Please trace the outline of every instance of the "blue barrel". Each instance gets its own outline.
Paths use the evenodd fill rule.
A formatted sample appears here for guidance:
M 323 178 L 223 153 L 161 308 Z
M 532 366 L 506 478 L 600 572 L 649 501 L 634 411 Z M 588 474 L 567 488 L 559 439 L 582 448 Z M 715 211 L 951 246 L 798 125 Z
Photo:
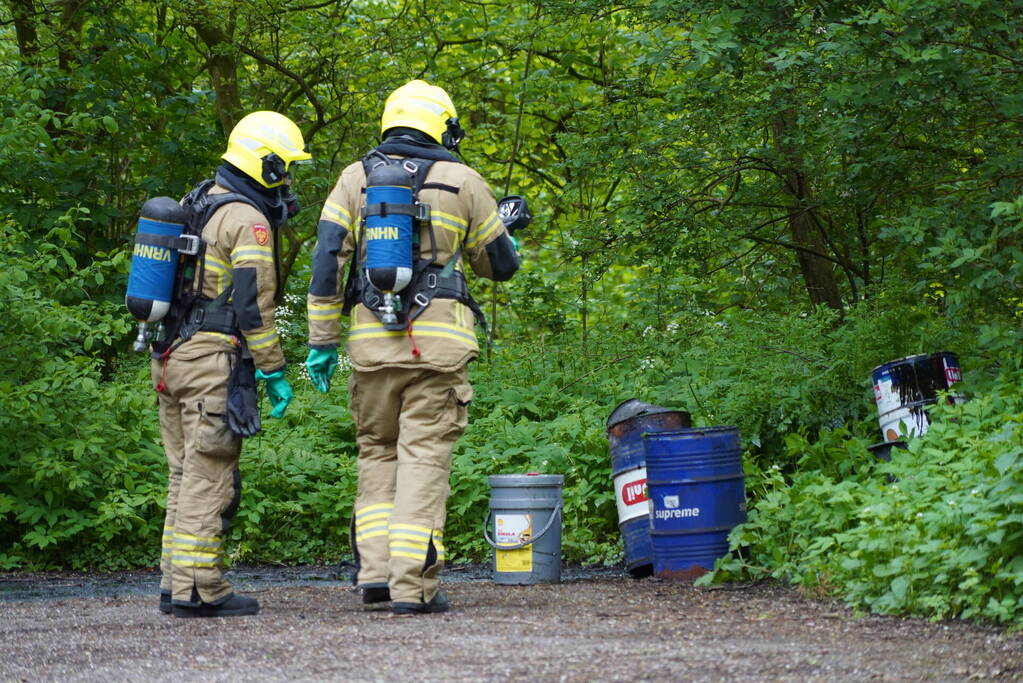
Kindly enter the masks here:
M 623 540 L 626 569 L 636 578 L 648 576 L 653 572 L 653 548 L 650 535 L 649 507 L 643 433 L 674 430 L 689 427 L 691 422 L 689 413 L 651 405 L 631 399 L 618 405 L 607 420 L 607 432 L 612 462 L 612 477 L 615 490 L 620 532 Z
M 663 578 L 695 578 L 712 569 L 715 561 L 728 553 L 728 535 L 734 527 L 746 520 L 746 511 L 741 447 L 737 427 L 710 427 L 644 434 L 649 497 L 651 506 L 650 531 L 654 554 L 653 574 Z

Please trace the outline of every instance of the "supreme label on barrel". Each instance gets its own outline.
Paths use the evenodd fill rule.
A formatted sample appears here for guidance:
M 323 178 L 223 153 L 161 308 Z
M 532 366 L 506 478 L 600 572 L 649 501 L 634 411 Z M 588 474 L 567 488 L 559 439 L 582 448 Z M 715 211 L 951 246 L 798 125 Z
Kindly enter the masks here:
M 655 518 L 664 520 L 669 519 L 679 519 L 700 516 L 700 507 L 680 507 L 680 497 L 677 495 L 663 496 L 661 508 L 655 511 Z
M 649 503 L 647 491 L 647 483 L 646 468 L 637 468 L 622 473 L 615 477 L 614 482 L 619 523 L 623 523 L 632 519 L 649 514 Z
M 503 545 L 514 546 L 532 539 L 532 514 L 500 514 L 495 516 L 495 543 L 499 546 Z M 531 572 L 533 568 L 532 544 L 523 548 L 511 550 L 496 550 L 495 563 L 497 572 Z

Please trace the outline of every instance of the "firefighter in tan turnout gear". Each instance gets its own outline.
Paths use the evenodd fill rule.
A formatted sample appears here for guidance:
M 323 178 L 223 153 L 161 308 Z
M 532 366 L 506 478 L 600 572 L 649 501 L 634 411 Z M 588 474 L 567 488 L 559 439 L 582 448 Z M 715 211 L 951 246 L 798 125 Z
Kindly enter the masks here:
M 476 275 L 498 281 L 509 280 L 520 266 L 515 245 L 499 216 L 493 192 L 479 174 L 450 153 L 464 136 L 451 101 L 445 90 L 416 79 L 397 89 L 386 100 L 381 123 L 382 143 L 361 160 L 346 167 L 325 203 L 319 221 L 308 302 L 310 352 L 305 364 L 316 387 L 325 393 L 336 367 L 342 314 L 350 315 L 347 349 L 354 369 L 348 385 L 359 450 L 357 497 L 353 508 L 352 543 L 359 567 L 356 579 L 364 604 L 391 601 L 394 614 L 443 613 L 449 606 L 438 585 L 438 573 L 446 558 L 443 539 L 452 449 L 467 425 L 467 409 L 472 396 L 466 365 L 480 354 L 473 324 L 480 311 L 467 290 L 463 269 L 466 263 Z M 402 231 L 411 226 L 409 243 L 401 245 Z M 353 263 L 346 279 L 344 266 Z
M 239 458 L 243 438 L 260 431 L 256 379 L 265 380 L 274 418 L 282 416 L 293 392 L 284 376 L 285 361 L 275 325 L 274 304 L 276 284 L 274 232 L 298 207 L 289 189 L 291 164 L 309 159 L 300 130 L 291 120 L 276 112 L 262 111 L 246 115 L 233 129 L 215 179 L 200 183 L 181 203 L 193 215 L 188 224 L 199 238 L 198 253 L 179 267 L 179 281 L 161 339 L 153 343 L 152 380 L 157 390 L 161 431 L 170 472 L 161 564 L 161 611 L 181 617 L 240 616 L 259 612 L 256 599 L 235 594 L 221 572 L 225 534 L 241 498 Z

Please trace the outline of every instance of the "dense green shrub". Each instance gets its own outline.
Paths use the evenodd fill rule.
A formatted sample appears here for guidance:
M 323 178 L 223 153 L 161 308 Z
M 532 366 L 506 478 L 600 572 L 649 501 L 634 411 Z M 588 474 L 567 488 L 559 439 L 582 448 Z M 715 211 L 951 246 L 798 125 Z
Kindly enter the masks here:
M 590 331 L 584 348 L 577 339 L 504 341 L 471 368 L 476 392 L 469 430 L 455 449 L 447 535 L 451 561 L 485 561 L 491 553 L 482 536 L 492 474 L 538 471 L 565 475 L 564 558 L 572 562 L 613 563 L 621 558 L 604 428 L 606 417 L 619 401 L 633 397 L 692 412 L 697 425 L 737 424 L 745 445 L 750 520 L 732 535 L 734 557 L 722 563 L 715 578 L 771 576 L 838 596 L 863 609 L 1019 623 L 1023 617 L 1023 579 L 1020 456 L 1023 451 L 1023 370 L 1006 365 L 1019 334 L 1010 324 L 943 319 L 935 307 L 893 302 L 888 307 L 851 307 L 840 322 L 835 315 L 753 315 L 737 310 L 713 317 L 688 313 L 631 331 Z M 37 245 L 11 223 L 4 223 L 0 254 L 0 324 L 10 352 L 0 359 L 0 437 L 13 446 L 0 453 L 0 568 L 155 566 L 163 514 L 165 471 L 145 357 L 111 359 L 105 352 L 131 335 L 119 301 L 103 296 L 103 283 L 124 277 L 124 254 L 100 254 L 84 268 L 73 257 L 79 213 L 72 211 Z M 283 421 L 266 419 L 264 432 L 247 442 L 242 457 L 244 496 L 231 533 L 231 561 L 287 563 L 336 562 L 349 557 L 348 525 L 356 484 L 354 428 L 347 412 L 343 368 L 328 396 L 314 392 L 298 361 L 304 353 L 303 298 L 292 291 L 279 312 L 297 398 Z M 932 430 L 889 464 L 876 462 L 865 447 L 878 438 L 869 382 L 870 368 L 900 355 L 941 348 L 961 351 L 975 400 L 959 407 L 936 406 Z
M 969 402 L 960 406 L 936 405 L 931 412 L 934 422 L 925 436 L 910 440 L 908 451 L 895 451 L 891 463 L 875 461 L 866 449 L 867 441 L 853 437 L 843 428 L 825 432 L 815 444 L 795 433 L 786 441 L 791 457 L 799 459 L 801 468 L 789 477 L 774 468 L 751 477 L 763 491 L 747 522 L 730 536 L 735 556 L 719 564 L 718 578 L 770 576 L 839 596 L 855 607 L 878 612 L 913 613 L 938 618 L 978 618 L 1005 623 L 1023 623 L 1023 470 L 1020 466 L 1023 453 L 1023 370 L 1015 363 Z
M 151 554 L 136 541 L 140 538 L 157 538 L 162 521 L 157 473 L 162 457 L 157 445 L 157 431 L 146 415 L 153 412 L 151 395 L 127 382 L 108 380 L 112 367 L 99 356 L 129 333 L 130 325 L 116 304 L 96 294 L 105 282 L 124 270 L 124 254 L 98 254 L 92 264 L 81 267 L 71 255 L 80 240 L 75 224 L 78 212 L 70 210 L 41 242 L 30 240 L 27 234 L 9 222 L 0 222 L 0 337 L 5 341 L 0 360 L 0 478 L 0 569 L 23 566 L 126 567 L 149 562 Z
M 331 394 L 324 396 L 316 392 L 309 381 L 296 373 L 292 373 L 291 380 L 296 390 L 296 398 L 283 419 L 277 420 L 264 416 L 262 433 L 245 441 L 240 465 L 243 485 L 242 502 L 230 532 L 234 559 L 239 561 L 293 564 L 339 561 L 350 555 L 348 532 L 350 515 L 356 488 L 356 463 L 353 426 L 344 401 L 344 383 L 336 381 Z
M 942 350 L 972 350 L 975 344 L 961 324 L 943 318 L 932 308 L 915 302 L 905 292 L 898 297 L 891 293 L 882 297 L 889 303 L 882 307 L 865 303 L 848 309 L 840 323 L 836 313 L 821 310 L 814 314 L 776 314 L 736 310 L 713 318 L 688 315 L 680 317 L 673 330 L 654 338 L 665 340 L 664 353 L 655 356 L 659 346 L 651 345 L 647 363 L 651 387 L 647 391 L 659 404 L 686 404 L 701 425 L 736 425 L 752 458 L 771 464 L 794 466 L 784 445 L 788 433 L 802 429 L 813 439 L 819 430 L 857 423 L 875 411 L 870 375 L 875 366 L 909 354 Z

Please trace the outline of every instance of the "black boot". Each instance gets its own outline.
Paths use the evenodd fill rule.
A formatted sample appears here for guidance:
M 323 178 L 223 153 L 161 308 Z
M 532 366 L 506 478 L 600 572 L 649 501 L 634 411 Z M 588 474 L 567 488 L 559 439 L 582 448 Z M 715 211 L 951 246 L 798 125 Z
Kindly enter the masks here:
M 439 613 L 447 612 L 450 606 L 445 596 L 442 592 L 438 591 L 433 598 L 427 603 L 395 602 L 392 605 L 392 613 L 399 615 L 426 614 Z
M 164 591 L 160 590 L 159 611 L 165 614 L 172 614 L 172 600 L 170 591 Z
M 362 602 L 365 604 L 373 604 L 383 602 L 389 602 L 391 599 L 388 585 L 385 583 L 371 583 L 358 586 L 362 594 Z
M 259 603 L 255 598 L 247 597 L 231 593 L 215 603 L 209 603 L 201 602 L 195 606 L 177 604 L 173 604 L 172 612 L 175 617 L 191 618 L 210 617 L 226 617 L 252 615 L 259 613 Z

